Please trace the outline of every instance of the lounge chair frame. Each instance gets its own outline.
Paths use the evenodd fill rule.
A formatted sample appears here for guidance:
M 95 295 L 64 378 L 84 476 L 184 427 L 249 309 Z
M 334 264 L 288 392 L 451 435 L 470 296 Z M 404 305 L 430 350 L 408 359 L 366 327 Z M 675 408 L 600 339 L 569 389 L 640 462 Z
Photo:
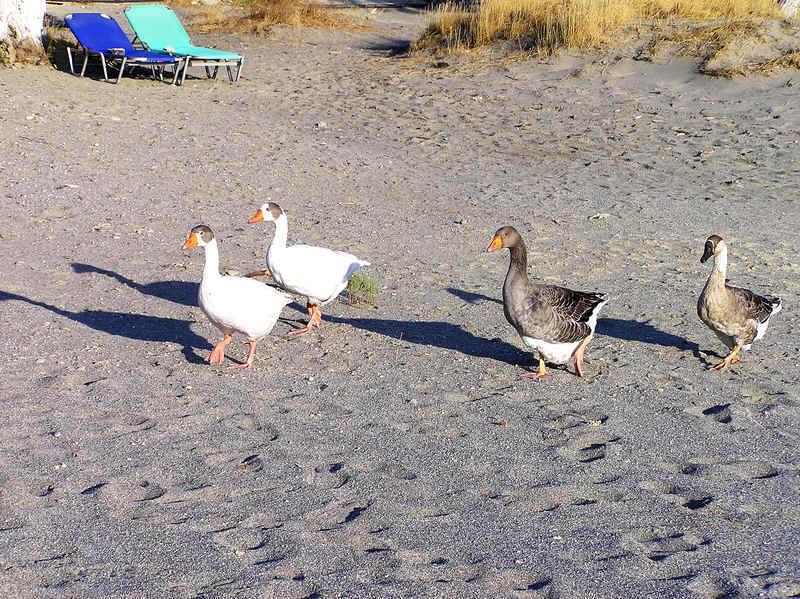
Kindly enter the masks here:
M 135 49 L 114 19 L 102 13 L 76 13 L 75 16 L 83 15 L 83 26 L 87 25 L 84 19 L 94 19 L 98 17 L 109 20 L 110 31 L 105 32 L 115 37 L 109 38 L 120 43 L 123 47 L 98 50 L 85 46 L 78 37 L 82 29 L 73 31 L 78 42 L 77 49 L 67 45 L 67 54 L 71 74 L 75 74 L 75 62 L 73 58 L 73 51 L 78 57 L 83 55 L 83 62 L 79 76 L 84 77 L 90 57 L 95 56 L 99 57 L 101 63 L 105 82 L 109 82 L 108 66 L 119 69 L 115 83 L 119 83 L 124 73 L 126 65 L 130 70 L 136 67 L 150 67 L 154 79 L 164 80 L 163 75 L 165 65 L 173 65 L 173 72 L 172 85 L 176 84 L 183 65 L 185 70 L 186 60 L 178 56 Z M 72 29 L 72 14 L 71 14 L 64 17 Z M 152 55 L 160 55 L 154 61 Z M 138 55 L 132 55 L 127 52 L 133 52 Z M 140 56 L 148 53 L 152 56 Z M 114 26 L 110 25 L 113 21 Z
M 216 79 L 218 70 L 220 66 L 225 66 L 228 76 L 230 82 L 238 82 L 240 77 L 244 59 L 241 55 L 238 60 L 224 59 L 212 59 L 196 58 L 189 55 L 185 57 L 185 66 L 182 73 L 181 84 L 185 81 L 187 71 L 189 66 L 204 66 L 206 72 L 207 78 L 212 78 Z M 236 66 L 236 73 L 234 77 L 231 67 Z
M 101 63 L 105 82 L 109 82 L 108 67 L 119 68 L 115 83 L 119 83 L 123 75 L 126 66 L 130 69 L 137 67 L 151 67 L 153 79 L 163 81 L 163 64 L 140 61 L 135 59 L 130 59 L 123 53 L 118 56 L 114 55 L 107 56 L 103 53 L 94 51 L 84 47 L 79 44 L 78 48 L 67 47 L 68 60 L 71 74 L 75 74 L 73 52 L 78 56 L 83 55 L 83 61 L 79 77 L 84 77 L 90 56 L 95 55 L 99 57 Z M 185 69 L 186 60 L 180 60 L 172 63 L 174 70 L 172 84 L 176 84 L 180 73 Z
M 237 53 L 216 50 L 193 45 L 180 20 L 171 8 L 160 5 L 145 5 L 137 4 L 127 8 L 125 14 L 135 34 L 133 43 L 138 43 L 151 50 L 185 58 L 181 79 L 182 84 L 185 80 L 188 68 L 194 66 L 204 66 L 207 78 L 216 78 L 220 67 L 225 66 L 230 82 L 239 82 L 245 57 Z M 214 53 L 229 55 L 213 57 Z

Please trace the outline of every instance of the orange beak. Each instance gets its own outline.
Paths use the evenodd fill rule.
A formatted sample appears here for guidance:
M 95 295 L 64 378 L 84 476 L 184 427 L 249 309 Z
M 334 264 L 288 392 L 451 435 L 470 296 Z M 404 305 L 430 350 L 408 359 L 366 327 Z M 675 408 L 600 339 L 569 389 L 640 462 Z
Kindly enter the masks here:
M 254 223 L 263 222 L 264 218 L 263 213 L 261 209 L 259 209 L 255 214 L 255 215 L 250 218 L 248 222 L 251 224 Z
M 186 241 L 183 245 L 181 249 L 186 250 L 198 246 L 197 234 L 191 233 Z
M 502 249 L 504 246 L 501 238 L 499 235 L 495 235 L 490 245 L 487 250 L 487 252 L 491 252 L 498 249 Z

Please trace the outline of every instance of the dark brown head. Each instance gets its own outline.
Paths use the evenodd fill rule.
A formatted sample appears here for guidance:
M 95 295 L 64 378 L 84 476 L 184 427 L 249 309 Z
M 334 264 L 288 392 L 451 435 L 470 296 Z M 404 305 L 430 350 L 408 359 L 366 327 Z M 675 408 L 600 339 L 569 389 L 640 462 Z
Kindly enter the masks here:
M 269 202 L 262 205 L 258 210 L 253 217 L 250 218 L 248 222 L 252 224 L 253 223 L 268 221 L 277 221 L 279 217 L 283 214 L 283 212 L 279 205 L 273 202 Z
M 509 226 L 505 226 L 497 230 L 487 251 L 490 252 L 500 249 L 517 247 L 523 244 L 521 236 L 514 227 Z
M 717 235 L 711 235 L 705 242 L 704 252 L 700 260 L 701 263 L 705 263 L 711 256 L 716 256 L 724 245 L 722 238 Z
M 191 231 L 185 243 L 183 244 L 182 249 L 184 250 L 199 246 L 204 247 L 208 245 L 215 238 L 212 229 L 205 225 L 196 225 Z

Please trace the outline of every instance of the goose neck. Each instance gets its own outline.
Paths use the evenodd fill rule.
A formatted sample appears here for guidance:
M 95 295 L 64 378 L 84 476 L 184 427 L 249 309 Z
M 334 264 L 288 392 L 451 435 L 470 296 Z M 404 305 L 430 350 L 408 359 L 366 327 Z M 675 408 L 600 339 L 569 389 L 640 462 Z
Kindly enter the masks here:
M 203 272 L 203 279 L 210 278 L 219 277 L 219 253 L 216 239 L 212 239 L 205 247 L 205 262 Z
M 721 282 L 723 286 L 727 276 L 727 268 L 728 264 L 727 255 L 727 247 L 722 247 L 715 257 L 714 268 L 711 276 L 715 283 Z
M 519 244 L 509 248 L 510 254 L 509 275 L 514 271 L 527 278 L 527 254 L 526 247 L 523 241 L 521 239 Z
M 288 241 L 288 223 L 285 215 L 281 214 L 275 221 L 275 232 L 270 247 L 270 252 L 279 251 L 285 249 Z

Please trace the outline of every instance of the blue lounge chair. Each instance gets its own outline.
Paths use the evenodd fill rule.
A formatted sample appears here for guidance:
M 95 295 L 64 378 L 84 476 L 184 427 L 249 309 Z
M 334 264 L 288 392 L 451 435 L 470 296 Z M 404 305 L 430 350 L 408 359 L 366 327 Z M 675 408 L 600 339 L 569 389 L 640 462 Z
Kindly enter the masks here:
M 231 82 L 238 81 L 240 76 L 244 57 L 238 54 L 206 47 L 194 46 L 176 14 L 166 6 L 144 4 L 146 5 L 133 5 L 126 10 L 125 14 L 138 40 L 147 46 L 150 50 L 167 53 L 186 58 L 186 63 L 182 77 L 182 83 L 189 66 L 205 66 L 207 77 L 216 77 L 219 66 L 225 66 Z M 238 67 L 234 77 L 231 66 Z M 213 74 L 208 68 L 213 66 Z
M 115 20 L 107 15 L 99 13 L 76 13 L 65 16 L 65 20 L 81 47 L 76 52 L 85 54 L 80 76 L 84 76 L 89 57 L 96 54 L 101 60 L 105 81 L 109 81 L 107 67 L 107 63 L 119 63 L 119 71 L 116 83 L 120 81 L 126 66 L 150 66 L 155 79 L 157 67 L 160 79 L 164 65 L 173 65 L 174 69 L 173 84 L 176 83 L 180 68 L 185 59 L 167 54 L 133 48 L 130 40 Z M 68 46 L 67 51 L 71 73 L 75 73 L 72 55 L 72 48 Z

